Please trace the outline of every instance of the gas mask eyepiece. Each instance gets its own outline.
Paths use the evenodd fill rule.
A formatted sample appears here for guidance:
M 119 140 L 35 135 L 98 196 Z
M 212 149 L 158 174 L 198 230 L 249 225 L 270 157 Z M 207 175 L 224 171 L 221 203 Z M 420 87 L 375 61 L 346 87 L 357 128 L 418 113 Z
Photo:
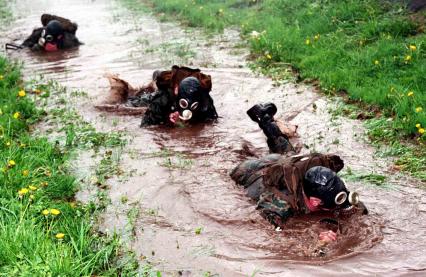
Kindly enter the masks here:
M 357 205 L 360 201 L 359 198 L 359 194 L 356 192 L 350 192 L 349 195 L 348 199 L 349 203 L 353 205 Z
M 52 35 L 46 35 L 45 38 L 46 42 L 52 42 L 54 39 Z
M 182 109 L 186 109 L 189 105 L 187 100 L 185 99 L 180 99 L 179 101 L 179 105 Z
M 338 205 L 342 205 L 346 200 L 348 196 L 346 192 L 342 191 L 338 193 L 335 198 L 335 204 Z

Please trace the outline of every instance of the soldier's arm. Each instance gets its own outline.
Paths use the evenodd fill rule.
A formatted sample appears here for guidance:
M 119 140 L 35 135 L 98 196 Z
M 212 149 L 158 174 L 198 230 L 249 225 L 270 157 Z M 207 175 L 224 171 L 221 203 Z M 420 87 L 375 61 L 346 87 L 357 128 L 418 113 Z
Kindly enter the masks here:
M 71 48 L 76 47 L 82 44 L 75 35 L 71 33 L 65 32 L 64 36 L 63 47 L 64 49 L 68 49 Z
M 262 194 L 257 204 L 257 211 L 258 209 L 263 217 L 276 227 L 282 226 L 288 218 L 294 214 L 293 210 L 287 201 L 277 197 L 274 193 L 268 191 Z
M 26 39 L 24 41 L 21 45 L 21 46 L 26 47 L 32 48 L 34 45 L 38 45 L 38 41 L 41 35 L 43 28 L 36 28 L 38 29 L 34 29 L 31 35 Z
M 143 118 L 141 123 L 141 127 L 152 125 L 164 124 L 169 122 L 169 116 L 171 112 L 172 99 L 168 92 L 164 91 L 159 91 L 153 98 Z

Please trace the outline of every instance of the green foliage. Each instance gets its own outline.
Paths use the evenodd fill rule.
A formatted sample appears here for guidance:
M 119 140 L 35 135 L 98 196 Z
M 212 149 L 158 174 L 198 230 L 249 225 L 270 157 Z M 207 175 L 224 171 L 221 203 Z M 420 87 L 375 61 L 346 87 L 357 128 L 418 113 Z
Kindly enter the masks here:
M 12 14 L 8 5 L 7 1 L 4 0 L 0 0 L 0 21 L 2 24 L 3 25 L 7 25 L 8 20 L 10 20 L 12 16 Z M 1 27 L 0 27 L 1 30 L 3 28 Z
M 366 122 L 369 137 L 379 149 L 379 154 L 386 157 L 396 157 L 395 164 L 397 169 L 408 171 L 414 176 L 425 182 L 426 180 L 426 148 L 422 142 L 418 145 L 409 144 L 404 140 L 403 133 L 397 129 L 394 128 L 394 122 L 380 118 L 378 119 L 371 119 Z
M 64 164 L 69 158 L 69 153 L 74 140 L 70 134 L 67 146 L 63 147 L 50 143 L 46 138 L 30 136 L 30 123 L 38 122 L 44 113 L 35 107 L 35 102 L 48 93 L 48 87 L 43 87 L 47 91 L 40 95 L 36 95 L 40 92 L 22 91 L 24 86 L 21 80 L 19 68 L 0 56 L 0 216 L 0 276 L 91 276 L 95 275 L 114 276 L 126 272 L 130 272 L 136 268 L 127 263 L 117 267 L 119 240 L 115 237 L 102 237 L 93 231 L 93 217 L 98 211 L 95 205 L 80 205 L 72 201 L 78 185 L 75 178 L 69 175 Z

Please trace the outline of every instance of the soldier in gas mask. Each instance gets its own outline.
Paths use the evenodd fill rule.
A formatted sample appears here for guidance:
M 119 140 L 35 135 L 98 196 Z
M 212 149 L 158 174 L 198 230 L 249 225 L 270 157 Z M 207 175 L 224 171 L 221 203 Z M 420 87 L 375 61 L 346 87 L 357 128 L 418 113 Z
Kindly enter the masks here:
M 238 184 L 244 187 L 247 195 L 257 202 L 257 208 L 261 213 L 261 215 L 277 227 L 282 226 L 289 217 L 317 212 L 329 212 L 331 217 L 347 216 L 356 213 L 366 214 L 367 210 L 359 198 L 358 193 L 348 191 L 343 180 L 335 174 L 343 168 L 344 164 L 340 157 L 336 155 L 312 154 L 296 156 L 286 158 L 278 154 L 271 154 L 263 158 L 247 160 L 238 165 L 230 174 L 232 179 Z M 320 239 L 328 242 L 336 240 L 336 232 L 329 230 L 319 234 Z
M 35 29 L 29 37 L 19 46 L 7 43 L 6 48 L 12 49 L 17 48 L 27 47 L 34 51 L 45 51 L 50 52 L 77 47 L 82 44 L 76 37 L 76 32 L 78 28 L 77 24 L 72 22 L 68 19 L 53 15 L 47 14 L 42 14 L 41 19 L 43 27 Z
M 194 69 L 186 67 L 181 67 L 174 65 L 171 70 L 163 71 L 155 71 L 153 74 L 153 79 L 150 83 L 139 88 L 134 88 L 125 81 L 120 79 L 114 75 L 107 76 L 111 86 L 110 92 L 106 101 L 95 107 L 101 110 L 129 114 L 136 114 L 139 110 L 143 115 L 141 126 L 157 125 L 164 124 L 175 125 L 179 123 L 196 123 L 213 121 L 218 118 L 212 97 L 209 94 L 212 88 L 211 77 L 202 73 L 199 69 Z

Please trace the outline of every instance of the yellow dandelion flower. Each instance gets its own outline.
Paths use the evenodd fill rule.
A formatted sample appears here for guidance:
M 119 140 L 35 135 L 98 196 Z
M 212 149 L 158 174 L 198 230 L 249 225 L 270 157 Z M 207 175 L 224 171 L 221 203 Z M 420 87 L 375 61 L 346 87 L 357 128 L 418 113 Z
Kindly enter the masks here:
M 31 184 L 28 188 L 33 191 L 37 190 L 37 187 L 32 185 Z
M 42 211 L 42 214 L 46 216 L 50 214 L 49 210 L 45 209 Z
M 54 236 L 58 239 L 63 239 L 65 235 L 62 233 L 58 233 Z
M 16 164 L 17 163 L 13 160 L 9 160 L 8 162 L 8 166 L 11 167 L 15 166 Z
M 29 170 L 23 170 L 22 173 L 23 176 L 25 177 L 29 175 Z
M 416 51 L 417 48 L 416 45 L 410 45 L 409 48 L 411 51 Z
M 423 128 L 421 128 L 417 131 L 421 134 L 424 134 L 425 133 L 425 129 Z
M 320 36 L 320 34 L 318 34 L 314 36 L 315 41 L 316 40 L 319 40 Z
M 411 61 L 412 57 L 409 55 L 408 54 L 405 58 L 405 61 Z
M 26 188 L 23 188 L 18 191 L 19 196 L 22 196 L 28 193 L 30 191 Z
M 305 43 L 306 45 L 310 45 L 311 42 L 310 39 L 306 39 Z
M 11 142 L 9 140 L 7 143 L 6 141 L 6 146 L 11 146 Z
M 21 90 L 18 92 L 18 96 L 21 97 L 25 97 L 26 95 L 26 94 L 25 90 Z
M 267 53 L 266 58 L 270 60 L 271 58 L 272 60 L 272 57 L 269 53 L 268 55 Z
M 415 128 L 421 128 L 421 124 L 419 123 L 418 122 L 415 126 L 417 127 Z
M 414 95 L 414 92 L 413 91 L 409 91 L 407 94 L 408 97 L 410 97 Z
M 422 112 L 421 111 L 423 110 L 422 107 L 418 107 L 415 109 L 416 113 Z
M 15 112 L 13 115 L 13 116 L 15 119 L 19 119 L 21 115 L 20 112 Z
M 4 79 L 4 76 L 2 75 L 0 75 L 0 81 Z
M 375 60 L 374 63 L 375 65 L 379 65 L 380 62 L 377 60 Z
M 55 215 L 55 216 L 60 214 L 61 212 L 59 210 L 55 209 L 50 209 L 50 213 L 53 215 Z

